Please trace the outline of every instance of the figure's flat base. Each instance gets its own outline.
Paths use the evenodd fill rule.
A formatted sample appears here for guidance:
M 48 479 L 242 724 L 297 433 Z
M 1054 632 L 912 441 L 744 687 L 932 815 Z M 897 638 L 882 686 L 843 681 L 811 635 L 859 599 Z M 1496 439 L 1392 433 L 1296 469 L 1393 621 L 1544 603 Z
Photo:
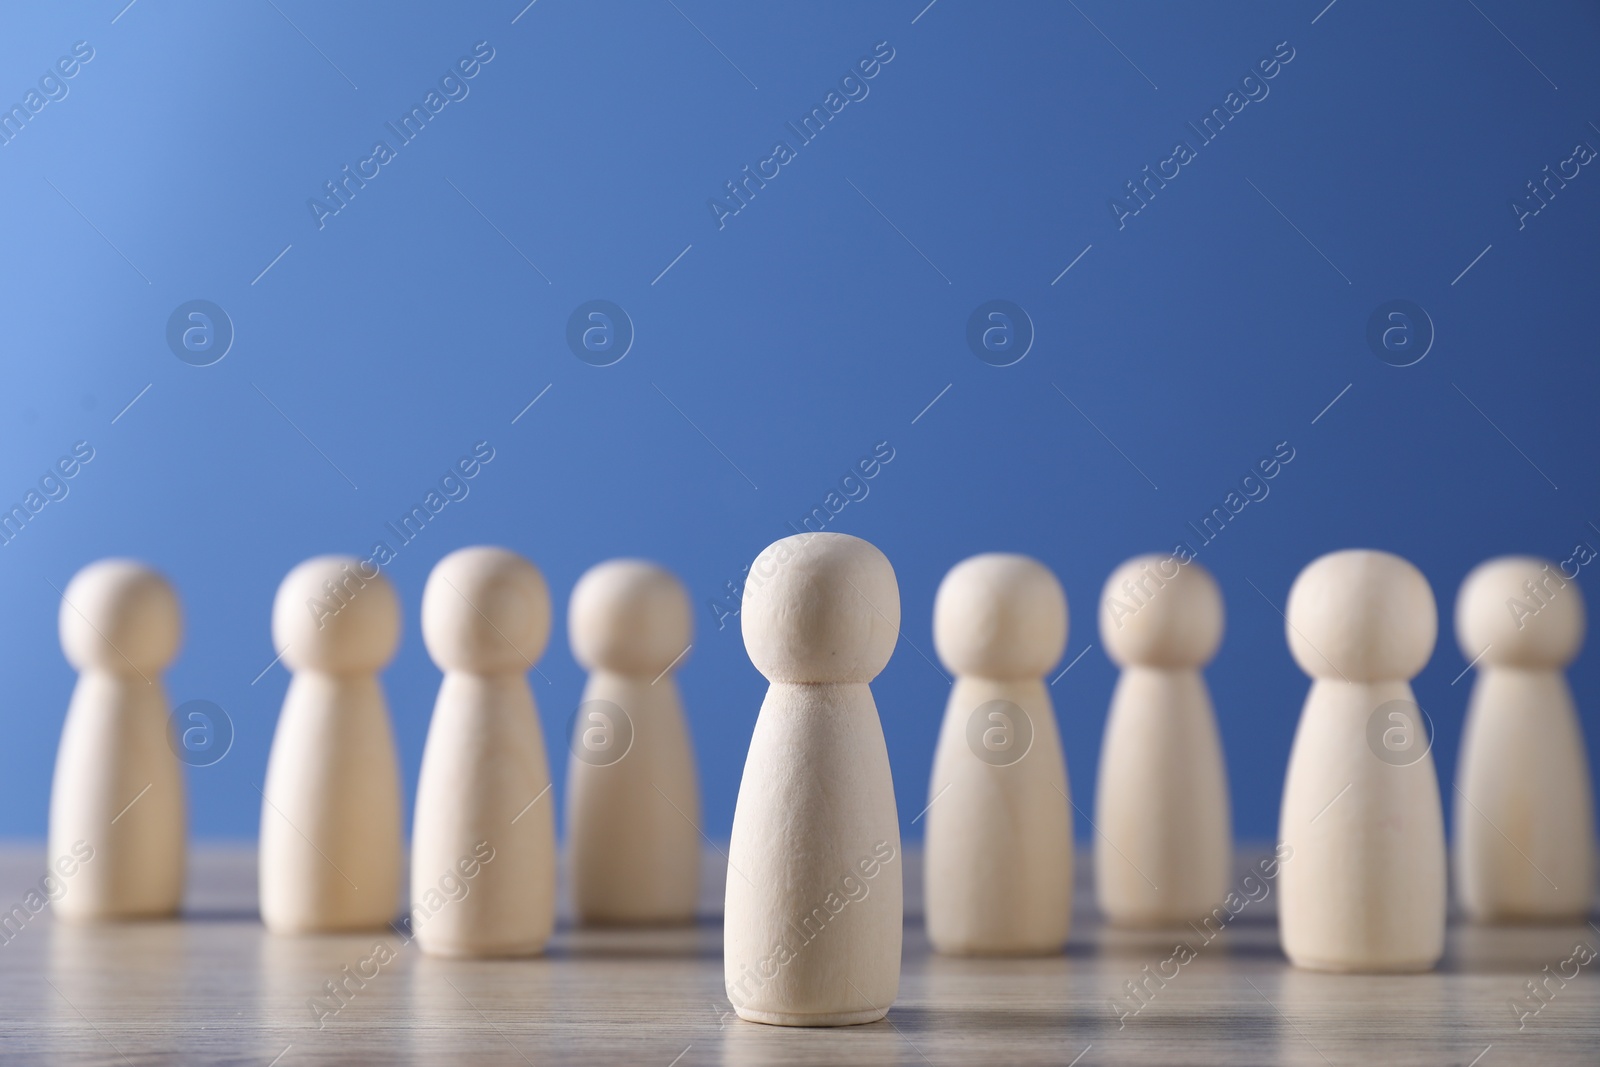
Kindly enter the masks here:
M 799 1027 L 836 1027 L 857 1025 L 875 1022 L 884 1018 L 888 1009 L 870 1009 L 862 1011 L 826 1013 L 788 1013 L 764 1012 L 735 1007 L 738 1016 L 748 1021 L 778 1026 Z
M 181 910 L 176 906 L 154 909 L 120 911 L 112 910 L 102 912 L 84 911 L 78 913 L 58 907 L 54 908 L 54 915 L 63 922 L 75 926 L 87 926 L 101 924 L 140 923 L 151 923 L 179 919 Z
M 394 934 L 393 928 L 387 921 L 352 921 L 344 923 L 312 924 L 269 923 L 263 920 L 262 925 L 273 935 L 290 938 L 319 938 L 371 933 L 378 934 Z
M 974 959 L 993 958 L 1026 958 L 1059 956 L 1063 951 L 1064 941 L 1048 945 L 1006 946 L 962 945 L 947 945 L 933 944 L 934 949 L 939 955 L 954 958 Z
M 416 942 L 427 956 L 454 959 L 491 959 L 536 957 L 544 953 L 545 941 L 505 945 L 482 945 L 432 944 L 419 937 Z
M 1572 925 L 1585 923 L 1589 919 L 1590 911 L 1587 907 L 1562 911 L 1544 912 L 1493 910 L 1479 913 L 1467 912 L 1463 916 L 1469 924 L 1481 927 L 1542 927 Z
M 632 930 L 673 929 L 693 926 L 697 920 L 694 912 L 657 915 L 631 916 L 584 914 L 574 915 L 574 926 L 585 929 L 604 930 Z
M 1107 927 L 1118 930 L 1139 931 L 1157 931 L 1168 930 L 1175 931 L 1205 929 L 1203 924 L 1206 919 L 1216 920 L 1211 912 L 1202 915 L 1178 917 L 1154 915 L 1127 915 L 1105 916 L 1104 921 Z
M 1353 974 L 1413 974 L 1429 972 L 1437 966 L 1438 960 L 1388 962 L 1380 963 L 1354 963 L 1347 961 L 1331 961 L 1292 957 L 1290 961 L 1296 968 L 1326 973 Z

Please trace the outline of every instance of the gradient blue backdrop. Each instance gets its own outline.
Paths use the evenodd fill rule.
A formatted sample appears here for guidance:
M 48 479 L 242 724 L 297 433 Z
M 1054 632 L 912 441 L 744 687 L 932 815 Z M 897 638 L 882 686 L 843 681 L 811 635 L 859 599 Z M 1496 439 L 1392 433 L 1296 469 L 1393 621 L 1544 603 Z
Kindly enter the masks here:
M 1600 546 L 1595 306 L 1600 176 L 1587 167 L 1520 229 L 1510 202 L 1582 140 L 1600 146 L 1600 12 L 1591 4 L 1301 2 L 1261 4 L 739 4 L 706 0 L 496 2 L 451 11 L 262 0 L 228 4 L 106 2 L 9 8 L 0 19 L 0 102 L 16 103 L 80 40 L 95 56 L 0 152 L 1 497 L 8 507 L 80 439 L 96 458 L 0 552 L 0 666 L 7 724 L 0 750 L 0 835 L 41 837 L 57 737 L 74 678 L 56 643 L 57 589 L 94 558 L 129 554 L 167 571 L 183 594 L 188 635 L 167 680 L 174 701 L 214 700 L 238 728 L 229 756 L 188 776 L 195 835 L 253 837 L 264 765 L 287 675 L 272 662 L 268 608 L 284 572 L 313 553 L 366 551 L 477 440 L 490 441 L 497 458 L 388 568 L 406 608 L 403 646 L 386 676 L 409 796 L 439 676 L 418 639 L 417 606 L 428 569 L 452 548 L 487 541 L 521 550 L 549 576 L 559 623 L 535 684 L 560 796 L 568 721 L 583 682 L 563 635 L 566 597 L 585 567 L 617 554 L 654 557 L 684 577 L 696 604 L 697 641 L 680 675 L 704 778 L 706 832 L 725 837 L 763 681 L 710 606 L 761 548 L 801 519 L 877 441 L 896 455 L 831 528 L 871 539 L 896 565 L 905 636 L 876 686 L 904 829 L 914 837 L 948 680 L 929 660 L 931 598 L 947 567 L 983 549 L 1030 552 L 1062 576 L 1074 615 L 1067 660 L 1090 650 L 1053 688 L 1080 812 L 1091 811 L 1098 747 L 1115 672 L 1098 645 L 1094 609 L 1106 573 L 1131 553 L 1167 549 L 1282 440 L 1297 457 L 1200 557 L 1223 584 L 1229 632 L 1209 675 L 1226 747 L 1239 835 L 1270 837 L 1305 679 L 1287 656 L 1279 608 L 1298 569 L 1329 549 L 1371 545 L 1412 558 L 1432 581 L 1445 623 L 1416 691 L 1437 725 L 1436 757 L 1448 796 L 1469 682 L 1449 622 L 1459 581 L 1483 557 L 1514 551 L 1565 558 L 1580 539 Z M 722 230 L 707 203 L 883 40 L 895 58 Z M 308 203 L 481 40 L 495 58 L 322 229 Z M 1284 41 L 1295 57 L 1193 162 L 1120 230 L 1108 204 Z M 638 333 L 628 357 L 605 369 L 579 361 L 564 341 L 568 315 L 595 297 L 625 307 Z M 169 314 L 197 297 L 224 307 L 238 334 L 227 358 L 202 369 L 179 362 L 164 340 Z M 968 314 L 994 297 L 1025 307 L 1038 339 L 1016 366 L 986 366 L 965 344 Z M 1420 364 L 1390 367 L 1365 342 L 1368 315 L 1394 297 L 1426 307 L 1438 337 Z M 1600 650 L 1591 645 L 1571 672 L 1589 738 L 1600 736 Z

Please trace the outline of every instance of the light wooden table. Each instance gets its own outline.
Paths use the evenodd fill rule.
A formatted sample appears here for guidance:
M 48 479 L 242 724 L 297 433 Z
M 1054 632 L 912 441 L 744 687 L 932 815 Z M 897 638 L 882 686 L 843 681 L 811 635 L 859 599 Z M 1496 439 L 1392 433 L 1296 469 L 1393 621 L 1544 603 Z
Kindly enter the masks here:
M 1525 1002 L 1526 982 L 1562 968 L 1580 942 L 1600 950 L 1600 930 L 1590 926 L 1474 928 L 1452 923 L 1445 963 L 1433 974 L 1398 977 L 1335 976 L 1293 971 L 1278 951 L 1272 896 L 1243 910 L 1227 933 L 1204 947 L 1194 932 L 1115 932 L 1097 922 L 1082 857 L 1074 930 L 1064 956 L 1021 960 L 947 959 L 930 954 L 917 907 L 919 857 L 906 855 L 908 918 L 901 996 L 885 1022 L 837 1030 L 798 1030 L 743 1023 L 732 1014 L 722 988 L 719 909 L 723 874 L 721 857 L 708 851 L 704 919 L 693 928 L 633 932 L 576 930 L 563 921 L 548 956 L 530 961 L 437 961 L 383 934 L 299 939 L 268 936 L 256 918 L 254 851 L 211 847 L 193 853 L 188 912 L 182 921 L 91 927 L 55 923 L 46 908 L 0 946 L 0 1062 L 7 1064 L 474 1064 L 632 1064 L 661 1067 L 707 1064 L 1102 1064 L 1477 1064 L 1600 1064 L 1600 958 L 1553 990 L 1542 1010 L 1519 1021 L 1512 1004 Z M 380 939 L 398 955 L 319 1028 L 308 1002 L 325 982 L 367 957 Z M 44 871 L 42 847 L 0 848 L 0 907 L 11 908 Z M 1180 937 L 1200 950 L 1173 978 L 1147 981 L 1148 1003 L 1136 1016 L 1125 983 L 1159 972 Z

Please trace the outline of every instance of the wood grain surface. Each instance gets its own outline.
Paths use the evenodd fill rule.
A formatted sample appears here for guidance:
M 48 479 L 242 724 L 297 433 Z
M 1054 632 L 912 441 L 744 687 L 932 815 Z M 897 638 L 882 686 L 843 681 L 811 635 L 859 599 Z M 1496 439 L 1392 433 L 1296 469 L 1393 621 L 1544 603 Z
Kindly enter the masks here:
M 184 919 L 104 927 L 55 922 L 48 907 L 28 916 L 25 896 L 45 872 L 42 845 L 0 848 L 0 909 L 17 907 L 0 943 L 0 1060 L 7 1064 L 539 1064 L 634 1064 L 657 1067 L 709 1064 L 1231 1064 L 1589 1065 L 1600 1063 L 1600 957 L 1600 926 L 1480 927 L 1452 922 L 1445 961 L 1435 973 L 1407 976 L 1342 976 L 1295 971 L 1278 950 L 1272 895 L 1244 904 L 1225 930 L 1208 942 L 1195 930 L 1125 931 L 1106 928 L 1094 913 L 1086 854 L 1080 860 L 1075 926 L 1063 956 L 1001 960 L 941 958 L 929 952 L 917 904 L 920 856 L 907 853 L 908 914 L 901 995 L 884 1022 L 835 1030 L 780 1029 L 738 1021 L 723 994 L 719 918 L 724 861 L 708 850 L 702 919 L 693 927 L 636 931 L 575 929 L 564 919 L 548 955 L 533 960 L 477 962 L 428 958 L 393 933 L 313 938 L 271 937 L 257 920 L 254 849 L 216 845 L 193 852 Z M 311 1002 L 350 968 L 371 974 L 378 943 L 393 957 L 319 1015 Z

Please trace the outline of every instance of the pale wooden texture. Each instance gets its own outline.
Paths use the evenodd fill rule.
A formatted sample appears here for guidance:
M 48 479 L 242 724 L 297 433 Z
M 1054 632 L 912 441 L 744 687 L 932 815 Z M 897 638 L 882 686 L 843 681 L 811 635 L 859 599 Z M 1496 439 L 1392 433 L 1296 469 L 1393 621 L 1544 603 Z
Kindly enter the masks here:
M 1232 859 L 1231 818 L 1226 766 L 1209 691 L 1201 672 L 1219 649 L 1225 629 L 1225 609 L 1219 585 L 1202 564 L 1147 554 L 1121 564 L 1104 583 L 1099 610 L 1100 643 L 1121 671 L 1112 699 L 1100 752 L 1095 799 L 1097 901 L 1102 911 L 1120 926 L 1158 926 L 1201 919 L 1227 892 Z
M 886 744 L 869 683 L 887 666 L 900 631 L 900 597 L 892 566 L 880 550 L 860 538 L 834 533 L 807 533 L 775 541 L 754 560 L 742 595 L 741 630 L 750 661 L 770 683 L 750 739 L 731 828 L 724 919 L 726 992 L 740 1017 L 757 1022 L 796 1026 L 863 1024 L 881 1019 L 897 996 L 903 934 L 903 869 L 896 802 Z
M 953 955 L 1017 955 L 1058 952 L 1070 933 L 1073 841 L 1066 765 L 1051 696 L 1043 678 L 1061 659 L 1068 641 L 1069 613 L 1065 593 L 1055 575 L 1037 560 L 1016 554 L 986 553 L 959 562 L 941 581 L 934 605 L 934 646 L 945 668 L 955 676 L 942 719 L 924 815 L 924 900 L 928 935 L 939 951 Z
M 1582 728 L 1564 670 L 1579 653 L 1587 624 L 1581 589 L 1553 562 L 1527 557 L 1503 557 L 1480 564 L 1463 582 L 1456 606 L 1457 639 L 1463 652 L 1469 649 L 1477 668 L 1463 731 L 1455 790 L 1455 872 L 1463 905 L 1472 916 L 1489 919 L 1542 918 L 1567 921 L 1580 916 L 1594 892 L 1595 835 L 1592 788 Z
M 573 930 L 564 917 L 545 958 L 507 961 L 439 960 L 406 947 L 319 1032 L 306 1003 L 320 985 L 370 953 L 372 935 L 294 938 L 267 934 L 255 914 L 255 850 L 195 847 L 184 920 L 88 927 L 57 923 L 47 908 L 0 948 L 0 1061 L 8 1065 L 247 1064 L 293 1067 L 310 1064 L 638 1064 L 655 1067 L 713 1064 L 1071 1064 L 1104 1064 L 1467 1065 L 1492 1045 L 1476 1066 L 1594 1064 L 1600 1043 L 1600 959 L 1582 968 L 1520 1032 L 1509 1004 L 1546 965 L 1558 968 L 1579 940 L 1600 949 L 1600 931 L 1587 926 L 1471 928 L 1452 923 L 1441 970 L 1416 976 L 1342 976 L 1293 971 L 1277 948 L 1272 896 L 1244 908 L 1228 932 L 1205 948 L 1119 1030 L 1112 999 L 1128 1006 L 1124 984 L 1169 958 L 1173 933 L 1108 930 L 1092 912 L 1088 855 L 1080 854 L 1076 915 L 1065 956 L 1006 960 L 945 958 L 930 954 L 920 921 L 920 855 L 908 852 L 904 975 L 899 1000 L 883 1022 L 834 1030 L 800 1030 L 742 1022 L 723 996 L 720 945 L 723 860 L 707 849 L 700 922 L 694 927 L 637 932 Z M 9 910 L 42 875 L 46 853 L 35 845 L 0 849 L 0 902 Z M 1263 850 L 1240 848 L 1241 865 L 1257 863 Z
M 399 768 L 387 703 L 378 674 L 394 655 L 401 637 L 402 609 L 390 582 L 352 556 L 321 556 L 299 563 L 279 585 L 272 611 L 273 641 L 292 676 L 274 731 L 263 784 L 260 840 L 262 913 L 269 926 L 282 933 L 380 928 L 402 883 L 403 836 Z
M 568 764 L 565 811 L 574 910 L 590 924 L 686 921 L 695 913 L 699 890 L 700 796 L 694 750 L 673 671 L 692 650 L 691 608 L 686 587 L 666 569 L 642 560 L 617 559 L 595 565 L 580 578 L 568 603 L 569 641 L 575 658 L 590 672 L 580 704 Z
M 1291 588 L 1284 614 L 1289 645 L 1297 663 L 1313 680 L 1297 726 L 1284 785 L 1278 836 L 1294 859 L 1280 876 L 1283 949 L 1297 964 L 1310 969 L 1341 972 L 1420 972 L 1441 958 L 1448 914 L 1446 842 L 1437 774 L 1420 729 L 1421 713 L 1410 683 L 1433 653 L 1438 608 L 1426 579 L 1412 564 L 1392 554 L 1368 550 L 1347 550 L 1323 555 L 1303 569 Z M 1374 725 L 1398 724 L 1375 741 Z
M 75 575 L 63 596 L 58 619 L 62 649 L 79 674 L 62 730 L 51 788 L 49 834 L 52 860 L 64 877 L 78 859 L 93 858 L 73 873 L 79 892 L 62 898 L 61 909 L 83 919 L 170 916 L 178 911 L 184 881 L 186 812 L 183 774 L 172 746 L 171 707 L 161 675 L 176 656 L 182 640 L 182 613 L 174 588 L 162 575 L 135 561 L 110 559 L 90 564 Z
M 552 786 L 537 707 L 526 674 L 543 653 L 550 633 L 550 597 L 542 574 L 528 560 L 504 548 L 476 546 L 452 551 L 432 569 L 422 599 L 422 631 L 430 657 L 444 673 L 430 722 L 419 774 L 412 833 L 410 888 L 414 929 L 420 948 L 433 955 L 459 957 L 530 956 L 543 949 L 554 927 L 556 892 L 556 838 L 552 803 L 536 803 Z

